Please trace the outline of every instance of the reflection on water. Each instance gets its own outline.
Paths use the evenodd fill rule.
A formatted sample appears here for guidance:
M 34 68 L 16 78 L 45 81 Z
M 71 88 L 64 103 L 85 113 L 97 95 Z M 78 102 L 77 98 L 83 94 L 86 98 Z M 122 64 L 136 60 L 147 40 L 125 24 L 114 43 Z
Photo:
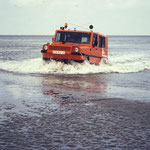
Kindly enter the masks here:
M 92 75 L 51 75 L 43 77 L 42 85 L 43 89 L 43 94 L 49 96 L 50 96 L 61 101 L 65 101 L 69 99 L 78 99 L 80 96 L 80 99 L 81 101 L 86 98 L 86 100 L 92 96 L 93 97 L 100 96 L 104 96 L 107 92 L 107 80 L 108 82 L 107 76 L 109 75 L 104 74 L 94 75 L 90 74 Z M 82 96 L 82 100 L 81 98 Z
M 104 98 L 107 93 L 107 84 L 110 79 L 109 75 L 105 74 L 75 75 L 38 75 L 17 75 L 19 74 L 13 75 L 10 73 L 3 73 L 2 77 L 0 81 L 1 83 L 0 90 L 2 94 L 0 97 L 0 116 L 4 118 L 6 113 L 14 112 L 20 114 L 27 114 L 31 116 L 39 116 L 44 113 L 52 112 L 59 108 L 61 104 L 74 104 L 72 103 L 81 104 L 85 104 L 90 103 L 95 98 Z M 5 95 L 5 98 L 2 96 Z M 6 108 L 10 108 L 9 110 Z

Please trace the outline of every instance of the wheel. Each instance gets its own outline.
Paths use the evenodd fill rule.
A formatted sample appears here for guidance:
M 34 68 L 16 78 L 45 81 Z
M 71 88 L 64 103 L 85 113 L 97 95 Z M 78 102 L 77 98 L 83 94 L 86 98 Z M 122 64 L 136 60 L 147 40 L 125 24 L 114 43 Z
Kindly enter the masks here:
M 85 61 L 83 60 L 73 60 L 78 63 L 83 63 Z
M 43 58 L 43 60 L 48 61 L 50 61 L 50 58 Z

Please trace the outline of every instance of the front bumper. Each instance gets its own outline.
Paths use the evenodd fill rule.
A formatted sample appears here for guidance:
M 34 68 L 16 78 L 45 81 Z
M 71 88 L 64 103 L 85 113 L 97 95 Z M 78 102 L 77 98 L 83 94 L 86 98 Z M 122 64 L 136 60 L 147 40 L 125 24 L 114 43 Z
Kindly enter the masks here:
M 45 50 L 41 50 L 42 56 L 44 60 L 55 59 L 57 59 L 62 60 L 60 59 L 65 60 L 85 60 L 86 57 L 84 57 L 86 56 L 80 53 L 73 52 L 67 51 L 65 51 L 65 54 L 53 54 L 52 51 L 49 52 Z

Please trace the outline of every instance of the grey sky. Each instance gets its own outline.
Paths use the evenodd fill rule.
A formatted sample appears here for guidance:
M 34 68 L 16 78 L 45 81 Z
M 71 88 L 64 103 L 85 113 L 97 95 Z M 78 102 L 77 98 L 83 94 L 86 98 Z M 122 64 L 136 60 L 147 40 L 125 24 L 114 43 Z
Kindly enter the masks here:
M 73 28 L 76 27 L 81 30 L 87 29 L 90 24 L 94 24 L 94 31 L 109 35 L 150 35 L 150 21 L 149 17 L 150 13 L 150 0 L 0 0 L 0 34 L 36 34 L 34 35 L 41 34 L 47 35 L 54 34 L 55 30 L 64 25 L 65 21 L 69 24 L 69 28 Z M 78 27 L 76 25 L 82 26 L 83 28 Z

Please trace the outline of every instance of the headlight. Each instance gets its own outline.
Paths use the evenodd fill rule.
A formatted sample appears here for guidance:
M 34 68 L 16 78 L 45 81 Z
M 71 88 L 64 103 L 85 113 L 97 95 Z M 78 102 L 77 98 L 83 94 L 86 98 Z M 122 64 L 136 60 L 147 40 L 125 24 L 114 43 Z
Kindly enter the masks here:
M 79 52 L 79 48 L 77 46 L 75 49 L 75 52 Z
M 46 44 L 44 47 L 44 50 L 47 50 L 48 48 L 48 46 Z

